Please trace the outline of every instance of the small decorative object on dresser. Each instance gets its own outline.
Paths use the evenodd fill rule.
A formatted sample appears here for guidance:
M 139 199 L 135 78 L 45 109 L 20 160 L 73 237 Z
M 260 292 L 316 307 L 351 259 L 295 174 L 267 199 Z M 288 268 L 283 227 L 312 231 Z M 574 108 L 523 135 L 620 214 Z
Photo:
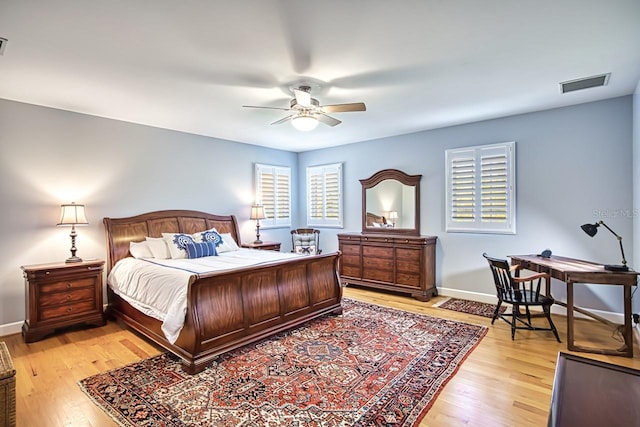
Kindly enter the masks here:
M 271 241 L 262 241 L 259 243 L 254 242 L 252 243 L 242 243 L 241 246 L 245 248 L 264 250 L 280 251 L 281 242 Z
M 37 341 L 52 333 L 58 328 L 84 323 L 99 326 L 104 325 L 102 276 L 104 260 L 93 260 L 71 263 L 57 263 L 21 266 L 25 280 L 26 310 L 26 317 L 22 329 L 23 337 L 26 343 Z

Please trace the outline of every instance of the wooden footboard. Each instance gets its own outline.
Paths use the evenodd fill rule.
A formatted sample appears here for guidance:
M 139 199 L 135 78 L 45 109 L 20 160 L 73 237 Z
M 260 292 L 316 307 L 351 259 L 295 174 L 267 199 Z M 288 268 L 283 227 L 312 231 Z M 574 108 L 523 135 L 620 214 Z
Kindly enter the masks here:
M 247 344 L 257 341 L 321 316 L 331 313 L 338 314 L 342 312 L 341 300 L 342 292 L 338 271 L 340 252 L 329 254 L 308 256 L 225 272 L 203 275 L 194 279 L 189 286 L 186 319 L 185 324 L 175 344 L 169 343 L 160 329 L 162 322 L 141 313 L 109 290 L 110 307 L 108 313 L 181 358 L 185 370 L 192 374 L 201 371 L 220 354 Z M 156 236 L 163 232 L 184 232 L 191 233 L 206 229 L 214 219 L 217 227 L 237 237 L 237 225 L 233 216 L 226 217 L 191 211 L 161 211 L 128 218 L 115 219 L 105 218 L 104 222 L 109 246 L 109 269 L 128 252 L 129 241 L 142 241 L 145 235 Z M 149 234 L 149 222 L 162 224 L 162 230 L 155 229 Z

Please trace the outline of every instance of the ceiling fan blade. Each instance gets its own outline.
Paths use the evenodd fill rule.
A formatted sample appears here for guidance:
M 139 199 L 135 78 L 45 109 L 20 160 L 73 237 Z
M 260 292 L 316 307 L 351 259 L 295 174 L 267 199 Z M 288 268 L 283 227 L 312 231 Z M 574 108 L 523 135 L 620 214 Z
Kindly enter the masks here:
M 323 113 L 320 113 L 316 115 L 317 120 L 324 124 L 328 125 L 332 127 L 337 125 L 341 123 L 341 121 L 332 117 L 329 116 Z
M 241 107 L 248 108 L 253 108 L 268 109 L 281 110 L 286 111 L 290 111 L 290 109 L 288 108 L 275 107 L 263 106 L 256 106 L 248 105 L 244 105 Z
M 360 102 L 358 103 L 339 104 L 331 105 L 326 105 L 320 107 L 325 113 L 346 112 L 366 111 L 366 107 L 364 103 Z
M 311 95 L 309 92 L 302 90 L 298 89 L 294 89 L 295 96 L 297 104 L 303 107 L 310 107 L 311 105 Z
M 281 124 L 289 120 L 293 117 L 293 115 L 289 115 L 289 116 L 283 118 L 272 123 L 270 124 L 273 125 Z

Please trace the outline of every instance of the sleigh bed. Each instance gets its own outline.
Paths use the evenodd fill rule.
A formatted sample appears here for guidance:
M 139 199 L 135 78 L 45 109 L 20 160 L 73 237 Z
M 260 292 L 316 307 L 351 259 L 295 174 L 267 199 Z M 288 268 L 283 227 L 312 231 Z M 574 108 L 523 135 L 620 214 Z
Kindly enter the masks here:
M 186 293 L 186 313 L 183 326 L 174 341 L 167 338 L 162 328 L 162 321 L 140 311 L 108 285 L 109 306 L 107 313 L 179 357 L 186 372 L 193 374 L 201 371 L 220 354 L 267 337 L 329 313 L 340 314 L 342 292 L 337 271 L 340 252 L 310 256 L 296 256 L 290 259 L 269 261 L 258 265 L 214 272 L 194 273 L 189 276 Z M 135 262 L 130 252 L 130 242 L 143 242 L 148 237 L 162 237 L 162 233 L 179 233 L 192 234 L 212 229 L 241 245 L 237 222 L 234 216 L 223 216 L 188 210 L 168 210 L 147 213 L 127 218 L 103 218 L 108 249 L 107 273 L 111 272 L 119 261 Z

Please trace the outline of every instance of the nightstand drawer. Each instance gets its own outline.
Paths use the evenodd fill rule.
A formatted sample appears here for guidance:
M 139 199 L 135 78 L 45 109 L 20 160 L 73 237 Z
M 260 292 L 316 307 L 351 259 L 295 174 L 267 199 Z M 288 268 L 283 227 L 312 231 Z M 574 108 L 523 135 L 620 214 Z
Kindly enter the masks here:
M 84 301 L 72 304 L 68 304 L 60 306 L 56 306 L 48 308 L 42 308 L 40 311 L 40 320 L 43 321 L 54 319 L 86 313 L 95 312 L 95 306 L 94 302 L 90 300 L 91 301 Z
M 77 289 L 67 292 L 59 292 L 46 295 L 40 295 L 39 300 L 39 307 L 46 307 L 56 305 L 73 303 L 74 302 L 86 300 L 93 301 L 95 295 L 95 291 L 93 287 L 89 288 Z
M 96 278 L 85 278 L 87 279 L 72 280 L 50 283 L 45 283 L 40 285 L 39 288 L 40 293 L 46 294 L 47 293 L 59 292 L 67 290 L 84 288 L 91 287 L 91 288 L 95 286 Z

